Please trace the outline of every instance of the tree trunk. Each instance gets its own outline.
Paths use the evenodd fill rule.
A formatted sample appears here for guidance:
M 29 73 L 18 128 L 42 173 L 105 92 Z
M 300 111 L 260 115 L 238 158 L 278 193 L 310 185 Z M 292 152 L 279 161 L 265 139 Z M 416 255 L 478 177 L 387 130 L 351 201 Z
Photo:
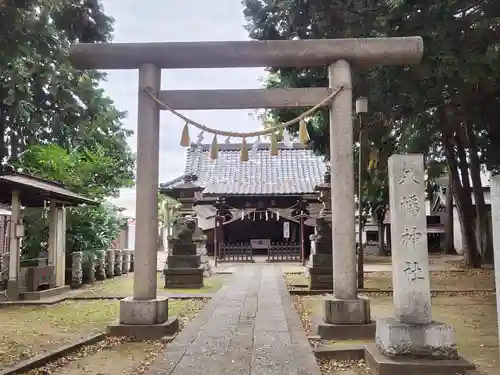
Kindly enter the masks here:
M 379 220 L 378 225 L 378 254 L 379 256 L 383 256 L 386 255 L 385 247 L 384 234 L 385 234 L 383 220 L 380 222 Z
M 466 133 L 469 145 L 470 169 L 472 184 L 472 190 L 474 195 L 477 226 L 478 245 L 482 258 L 482 263 L 487 264 L 493 264 L 493 248 L 492 235 L 486 206 L 484 196 L 483 185 L 482 187 L 480 172 L 480 163 L 478 153 L 477 141 L 471 123 L 467 121 L 466 128 Z
M 465 151 L 463 144 L 463 139 L 460 133 L 461 131 L 460 126 L 455 126 L 456 109 L 450 106 L 438 108 L 438 114 L 442 129 L 442 140 L 444 152 L 448 165 L 452 182 L 452 187 L 460 222 L 465 265 L 470 267 L 479 268 L 481 265 L 481 259 L 476 240 L 474 212 L 472 202 L 468 168 Z
M 385 228 L 385 232 L 386 240 L 387 244 L 386 253 L 390 253 L 391 252 L 392 244 L 390 230 L 390 225 L 386 225 Z
M 428 200 L 431 206 L 433 205 L 435 197 L 435 193 L 432 185 L 430 181 L 428 181 L 426 185 L 427 200 Z
M 470 188 L 463 186 L 459 175 L 459 171 L 455 154 L 449 138 L 443 137 L 444 149 L 452 180 L 452 189 L 455 200 L 460 223 L 463 241 L 462 242 L 465 264 L 470 267 L 479 268 L 481 265 L 481 258 L 479 253 L 476 239 L 474 214 L 470 191 Z M 463 179 L 463 158 L 461 162 L 462 178 L 464 185 L 469 185 L 468 173 Z M 457 147 L 459 155 L 463 156 L 465 152 L 459 143 Z M 468 172 L 467 167 L 465 172 Z
M 387 255 L 386 254 L 384 243 L 385 243 L 384 238 L 384 221 L 386 214 L 387 210 L 387 206 L 383 205 L 379 205 L 375 210 L 375 215 L 377 223 L 378 229 L 378 255 L 381 256 Z
M 453 192 L 451 172 L 449 170 L 449 177 L 448 186 L 446 190 L 446 209 L 445 234 L 445 254 L 455 254 L 456 252 L 454 246 L 454 217 L 453 196 Z
M 12 129 L 11 130 L 9 135 L 10 141 L 10 157 L 8 157 L 9 162 L 17 161 L 19 153 L 19 144 L 18 135 L 16 131 Z
M 5 112 L 2 107 L 1 109 L 0 107 L 0 166 L 4 164 L 3 163 L 7 157 L 8 156 L 6 144 L 6 129 L 5 125 L 6 121 L 5 117 Z

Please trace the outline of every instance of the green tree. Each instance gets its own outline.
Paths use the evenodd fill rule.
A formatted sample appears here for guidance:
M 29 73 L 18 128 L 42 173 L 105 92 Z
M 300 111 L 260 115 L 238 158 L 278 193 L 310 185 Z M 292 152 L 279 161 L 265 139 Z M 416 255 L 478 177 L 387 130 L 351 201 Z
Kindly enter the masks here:
M 101 138 L 117 132 L 127 136 L 127 132 L 112 118 L 121 116 L 97 88 L 97 83 L 105 76 L 97 72 L 79 72 L 72 68 L 68 58 L 69 44 L 76 42 L 104 42 L 110 38 L 112 20 L 104 15 L 99 0 L 79 0 L 70 2 L 61 0 L 31 0 L 21 1 L 5 0 L 0 3 L 0 30 L 1 34 L 0 49 L 0 132 L 0 162 L 17 159 L 18 155 L 31 145 L 37 144 L 55 143 L 69 150 L 73 149 L 85 139 L 95 137 L 97 132 L 101 132 Z
M 128 171 L 114 171 L 115 175 L 111 178 L 107 176 L 113 172 L 114 158 L 103 154 L 106 151 L 101 148 L 93 152 L 85 149 L 75 150 L 69 153 L 57 145 L 33 146 L 20 155 L 16 165 L 29 173 L 44 178 L 57 181 L 62 183 L 71 190 L 94 199 L 101 200 L 120 187 L 131 183 Z M 120 221 L 117 211 L 110 205 L 102 204 L 96 207 L 85 206 L 69 208 L 67 220 L 68 224 L 66 236 L 67 240 L 67 252 L 84 251 L 87 255 L 98 250 L 105 250 L 118 235 L 120 227 Z M 45 208 L 40 209 L 25 209 L 23 213 L 23 219 L 26 224 L 25 238 L 23 242 L 23 253 L 25 257 L 36 257 L 40 251 L 47 250 L 48 242 L 48 222 Z
M 498 108 L 499 90 L 499 63 L 498 42 L 500 34 L 500 3 L 492 0 L 471 3 L 464 0 L 441 1 L 431 4 L 424 0 L 364 1 L 337 1 L 313 0 L 306 2 L 298 0 L 267 2 L 245 0 L 250 37 L 257 39 L 294 39 L 421 35 L 424 40 L 424 57 L 419 67 L 374 68 L 364 75 L 356 73 L 354 79 L 358 88 L 355 95 L 368 95 L 370 99 L 370 120 L 383 113 L 385 123 L 396 142 L 395 152 L 422 152 L 426 157 L 426 164 L 447 162 L 452 180 L 453 192 L 457 206 L 466 250 L 466 264 L 477 267 L 483 261 L 488 261 L 491 253 L 491 235 L 485 221 L 485 207 L 482 203 L 482 190 L 478 172 L 482 164 L 493 170 L 498 169 L 500 132 L 492 125 L 498 123 L 500 112 Z M 273 69 L 272 73 L 279 74 L 281 82 L 292 82 L 295 87 L 326 86 L 326 71 L 322 69 Z M 326 152 L 321 143 L 328 146 L 328 134 L 325 115 L 318 115 L 315 120 L 321 126 L 313 126 L 312 144 L 321 152 Z M 475 218 L 477 216 L 480 238 L 480 247 L 476 243 Z M 471 190 L 475 194 L 476 210 L 472 203 Z
M 126 142 L 131 133 L 123 127 L 122 120 L 125 114 L 118 111 L 97 85 L 106 75 L 95 71 L 80 72 L 73 68 L 68 57 L 70 44 L 77 42 L 105 42 L 110 40 L 112 29 L 112 19 L 104 15 L 100 0 L 27 0 L 23 1 L 5 0 L 0 2 L 0 106 L 0 163 L 11 163 L 30 173 L 64 183 L 70 189 L 100 201 L 108 196 L 117 194 L 119 188 L 132 185 L 134 176 L 134 156 Z M 71 209 L 68 216 L 68 251 L 81 250 L 88 246 L 93 250 L 111 241 L 116 233 L 116 225 L 109 208 L 102 206 L 95 208 L 86 207 Z M 46 246 L 47 229 L 46 219 L 35 212 L 24 212 L 26 220 L 36 217 L 28 228 L 24 248 L 37 247 L 32 253 Z

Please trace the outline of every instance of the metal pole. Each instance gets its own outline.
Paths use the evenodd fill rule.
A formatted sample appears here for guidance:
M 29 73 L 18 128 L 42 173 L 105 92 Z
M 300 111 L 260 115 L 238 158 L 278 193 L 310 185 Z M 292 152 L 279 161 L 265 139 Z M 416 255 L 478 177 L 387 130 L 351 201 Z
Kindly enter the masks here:
M 304 217 L 302 212 L 301 211 L 300 222 L 300 235 L 301 247 L 301 251 L 302 265 L 305 266 L 306 262 L 305 257 L 304 238 Z
M 219 218 L 218 213 L 217 213 L 214 220 L 215 220 L 214 233 L 214 264 L 215 268 L 217 268 L 218 248 L 218 240 L 219 222 Z
M 364 125 L 363 121 L 363 117 L 367 110 L 368 102 L 366 98 L 359 98 L 356 102 L 356 112 L 359 117 L 360 128 L 359 133 L 359 143 L 358 178 L 358 241 L 359 245 L 358 249 L 357 272 L 357 283 L 358 289 L 364 288 L 364 253 L 362 241 L 363 225 L 362 195 L 363 191 L 363 181 L 362 177 L 363 171 L 363 148 L 364 144 L 363 139 L 364 135 L 363 129 Z

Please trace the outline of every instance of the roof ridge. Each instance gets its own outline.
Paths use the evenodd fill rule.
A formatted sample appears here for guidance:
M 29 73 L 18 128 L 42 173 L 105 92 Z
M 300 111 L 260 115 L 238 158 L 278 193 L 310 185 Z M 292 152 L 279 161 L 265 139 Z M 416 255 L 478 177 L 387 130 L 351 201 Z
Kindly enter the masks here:
M 219 145 L 219 158 L 212 160 L 208 157 L 211 144 L 193 145 L 187 149 L 184 176 L 193 174 L 198 177 L 197 184 L 204 189 L 204 196 L 231 195 L 298 195 L 315 193 L 315 187 L 323 181 L 326 170 L 326 164 L 322 156 L 315 154 L 311 148 L 301 143 L 294 143 L 291 147 L 287 147 L 282 143 L 278 144 L 280 151 L 278 156 L 271 156 L 269 152 L 270 143 L 259 143 L 258 153 L 247 162 L 240 161 L 240 144 L 223 144 Z M 160 188 L 174 187 L 182 183 L 179 179 L 178 183 L 162 184 Z
M 279 150 L 312 150 L 308 145 L 298 142 L 293 143 L 289 147 L 282 142 L 278 142 L 277 146 Z M 218 145 L 220 151 L 240 151 L 243 143 L 223 143 Z M 207 152 L 211 149 L 211 144 L 194 144 L 194 142 L 188 150 L 191 151 L 202 150 L 202 152 Z M 265 150 L 270 149 L 271 143 L 267 142 L 260 142 L 258 145 L 258 150 Z M 247 143 L 247 146 L 250 148 L 255 144 L 253 143 Z

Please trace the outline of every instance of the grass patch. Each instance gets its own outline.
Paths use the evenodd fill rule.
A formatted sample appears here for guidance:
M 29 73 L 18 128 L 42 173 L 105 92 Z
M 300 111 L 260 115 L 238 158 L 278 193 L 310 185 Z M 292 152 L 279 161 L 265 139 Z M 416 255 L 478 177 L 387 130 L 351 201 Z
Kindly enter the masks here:
M 17 362 L 46 352 L 52 349 L 75 342 L 96 333 L 102 332 L 110 321 L 114 320 L 118 316 L 119 306 L 117 301 L 87 301 L 83 302 L 67 301 L 54 306 L 32 306 L 10 307 L 0 309 L 0 321 L 4 322 L 0 335 L 0 367 L 2 368 Z
M 457 271 L 436 271 L 430 272 L 431 278 L 431 289 L 449 290 L 466 289 L 495 289 L 494 270 L 471 269 L 473 270 Z M 365 273 L 365 288 L 388 289 L 392 289 L 392 272 L 374 272 L 372 273 Z
M 432 298 L 432 306 L 433 318 L 438 321 L 442 321 L 452 325 L 455 330 L 457 345 L 461 355 L 475 363 L 479 370 L 486 374 L 500 374 L 500 361 L 498 357 L 498 340 L 496 320 L 496 306 L 494 294 L 477 296 L 439 296 Z M 322 296 L 296 296 L 295 304 L 306 330 L 308 329 L 308 323 L 312 316 L 322 316 L 323 312 Z M 372 319 L 392 316 L 393 312 L 392 297 L 376 297 L 370 298 L 371 304 Z
M 285 282 L 288 286 L 302 285 L 306 285 L 309 286 L 310 284 L 309 278 L 303 273 L 301 274 L 284 274 Z
M 345 375 L 367 375 L 371 374 L 370 370 L 365 364 L 364 360 L 352 361 L 339 360 L 318 358 L 317 361 L 321 371 L 321 375 L 336 375 L 340 374 Z
M 130 274 L 112 279 L 108 279 L 97 283 L 89 287 L 79 296 L 86 297 L 125 297 L 133 294 L 133 274 Z M 214 293 L 219 290 L 223 283 L 224 279 L 221 275 L 215 275 L 209 278 L 204 278 L 204 287 L 200 289 L 168 289 L 164 288 L 164 278 L 163 274 L 157 273 L 157 289 L 159 295 L 171 293 L 193 294 L 196 293 Z
M 431 279 L 431 289 L 436 290 L 469 290 L 478 289 L 483 290 L 495 288 L 494 270 L 472 269 L 461 271 L 430 271 Z M 392 289 L 392 272 L 369 272 L 364 274 L 364 284 L 365 288 L 376 289 Z M 286 284 L 290 287 L 297 285 L 309 285 L 309 278 L 303 273 L 301 274 L 284 274 Z
M 55 362 L 46 365 L 42 368 L 27 373 L 30 375 L 47 374 L 58 375 L 73 375 L 92 374 L 107 375 L 124 374 L 128 375 L 144 373 L 150 364 L 159 354 L 165 350 L 165 344 L 158 341 L 134 342 L 124 338 L 106 338 L 106 339 L 94 345 L 87 346 L 72 355 L 62 358 Z M 175 300 L 169 301 L 169 314 L 178 316 L 184 324 L 195 317 L 209 299 L 196 300 Z

